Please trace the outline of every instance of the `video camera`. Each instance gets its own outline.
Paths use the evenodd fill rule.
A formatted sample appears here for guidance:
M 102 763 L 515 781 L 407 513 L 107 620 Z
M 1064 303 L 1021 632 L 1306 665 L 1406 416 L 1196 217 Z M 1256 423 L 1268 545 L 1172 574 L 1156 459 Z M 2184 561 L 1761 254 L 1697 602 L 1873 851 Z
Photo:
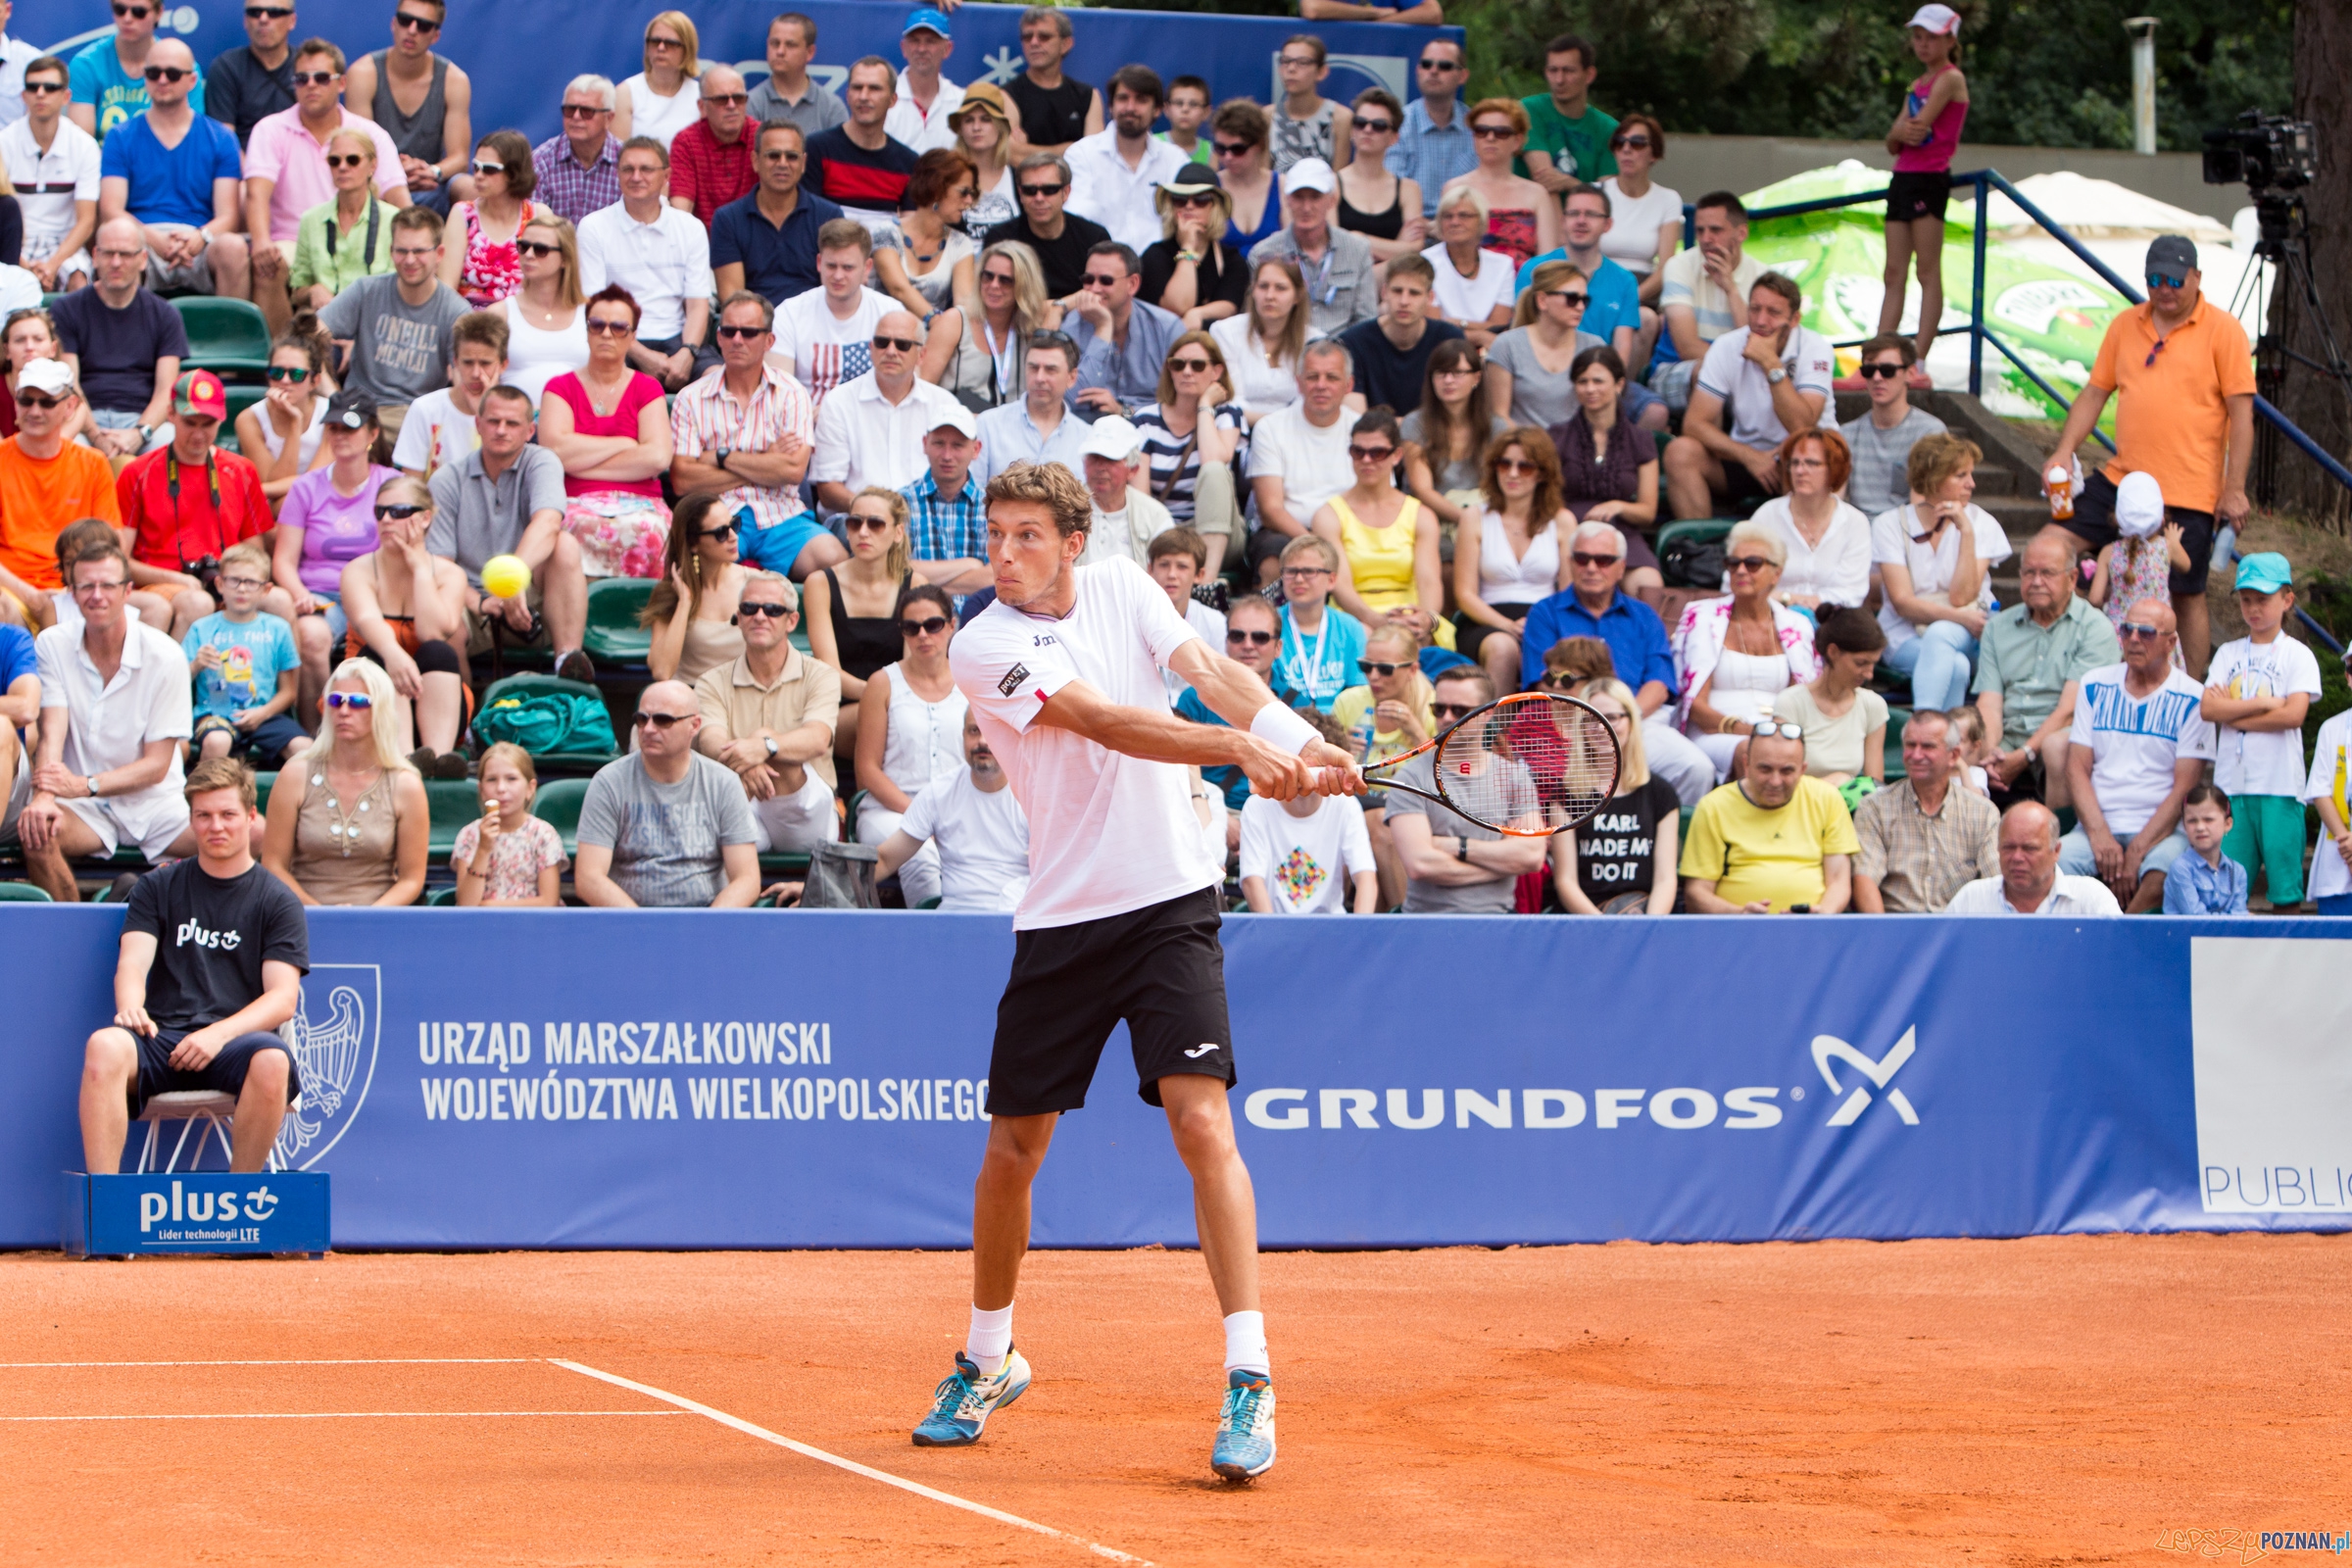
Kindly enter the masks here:
M 2210 184 L 2245 183 L 2260 205 L 2264 197 L 2285 198 L 2310 186 L 2316 174 L 2315 126 L 2310 122 L 2251 110 L 2241 113 L 2232 124 L 2204 132 L 2203 182 Z

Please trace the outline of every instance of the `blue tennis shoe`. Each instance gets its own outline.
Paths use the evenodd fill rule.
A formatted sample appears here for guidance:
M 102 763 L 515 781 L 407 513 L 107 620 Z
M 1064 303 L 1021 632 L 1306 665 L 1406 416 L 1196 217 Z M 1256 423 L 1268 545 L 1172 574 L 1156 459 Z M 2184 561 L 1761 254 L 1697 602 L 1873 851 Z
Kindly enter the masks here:
M 1031 1368 L 1017 1348 L 1009 1350 L 1004 1365 L 995 1376 L 983 1375 L 975 1363 L 959 1350 L 956 1357 L 956 1371 L 938 1385 L 931 1413 L 913 1430 L 912 1443 L 920 1446 L 965 1446 L 977 1443 L 991 1414 L 1018 1398 L 1031 1383 Z M 1268 1463 L 1271 1458 L 1270 1442 L 1267 1448 Z
M 1212 1457 L 1212 1467 L 1219 1476 L 1231 1481 L 1245 1481 L 1265 1473 L 1276 1459 L 1275 1396 L 1266 1375 L 1238 1369 L 1229 1372 L 1229 1386 L 1224 1397 Z

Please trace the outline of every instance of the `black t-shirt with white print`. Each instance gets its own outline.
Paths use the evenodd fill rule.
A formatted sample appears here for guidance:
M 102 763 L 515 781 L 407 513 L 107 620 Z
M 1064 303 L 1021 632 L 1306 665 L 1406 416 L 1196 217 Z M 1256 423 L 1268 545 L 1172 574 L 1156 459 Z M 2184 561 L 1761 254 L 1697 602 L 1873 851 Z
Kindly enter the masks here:
M 1654 773 L 1641 788 L 1613 798 L 1575 829 L 1578 882 L 1581 890 L 1596 906 L 1628 892 L 1647 895 L 1653 883 L 1657 823 L 1680 812 L 1680 801 L 1673 788 Z
M 263 995 L 263 962 L 275 959 L 309 971 L 307 921 L 302 904 L 287 886 L 257 863 L 241 876 L 224 880 L 208 874 L 194 857 L 142 877 L 129 897 L 124 930 L 155 936 L 159 951 L 148 975 L 146 1009 L 161 1031 L 174 1038 L 235 1014 Z

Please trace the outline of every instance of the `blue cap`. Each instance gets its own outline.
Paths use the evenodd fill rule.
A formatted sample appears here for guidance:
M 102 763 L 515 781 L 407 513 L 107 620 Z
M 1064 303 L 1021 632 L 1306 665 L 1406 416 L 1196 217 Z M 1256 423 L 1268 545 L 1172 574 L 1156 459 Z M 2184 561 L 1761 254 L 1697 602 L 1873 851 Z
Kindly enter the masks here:
M 2277 552 L 2263 552 L 2245 557 L 2239 562 L 2235 581 L 2236 589 L 2273 593 L 2292 586 L 2292 567 L 2286 557 Z
M 929 29 L 944 38 L 952 38 L 951 26 L 947 16 L 939 9 L 932 7 L 920 7 L 910 13 L 902 30 L 902 36 L 919 29 Z

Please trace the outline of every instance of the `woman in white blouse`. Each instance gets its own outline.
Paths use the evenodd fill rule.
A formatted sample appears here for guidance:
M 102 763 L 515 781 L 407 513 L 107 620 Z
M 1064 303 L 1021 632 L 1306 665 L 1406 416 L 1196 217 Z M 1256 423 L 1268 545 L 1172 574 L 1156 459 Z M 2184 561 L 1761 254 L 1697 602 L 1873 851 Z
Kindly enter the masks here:
M 1658 122 L 1643 113 L 1624 116 L 1612 136 L 1611 150 L 1619 172 L 1599 183 L 1611 203 L 1612 224 L 1599 243 L 1602 254 L 1633 271 L 1640 280 L 1640 302 L 1654 307 L 1659 303 L 1665 262 L 1680 248 L 1683 232 L 1682 196 L 1650 178 L 1653 165 L 1665 157 L 1665 139 Z
M 1209 332 L 1225 358 L 1234 379 L 1232 389 L 1250 423 L 1298 400 L 1296 376 L 1299 355 L 1308 337 L 1309 315 L 1301 273 L 1294 260 L 1270 256 L 1254 265 L 1248 311 L 1212 323 Z
M 642 55 L 644 70 L 618 84 L 612 131 L 623 143 L 635 135 L 656 138 L 666 150 L 677 133 L 699 119 L 700 87 L 699 34 L 693 23 L 684 13 L 672 10 L 659 14 L 646 25 Z
M 1776 458 L 1783 493 L 1760 506 L 1752 519 L 1779 531 L 1788 552 L 1774 600 L 1813 615 L 1826 607 L 1859 607 L 1868 595 L 1871 559 L 1870 519 L 1838 496 L 1851 471 L 1851 453 L 1838 430 L 1806 428 L 1786 438 Z
M 1953 709 L 1965 704 L 1978 641 L 1994 604 L 1988 569 L 2012 553 L 2004 528 L 1987 513 L 1972 504 L 1974 465 L 1983 454 L 1974 443 L 1948 433 L 1924 437 L 1911 448 L 1906 472 L 1913 501 L 1873 520 L 1873 559 L 1879 569 L 1885 601 L 1878 615 L 1888 640 L 1884 662 L 1912 679 L 1914 709 Z
M 1512 323 L 1515 270 L 1510 257 L 1482 245 L 1489 224 L 1486 198 L 1468 185 L 1455 185 L 1445 194 L 1436 216 L 1441 242 L 1420 253 L 1435 270 L 1434 291 L 1443 318 L 1458 326 L 1482 350 Z

